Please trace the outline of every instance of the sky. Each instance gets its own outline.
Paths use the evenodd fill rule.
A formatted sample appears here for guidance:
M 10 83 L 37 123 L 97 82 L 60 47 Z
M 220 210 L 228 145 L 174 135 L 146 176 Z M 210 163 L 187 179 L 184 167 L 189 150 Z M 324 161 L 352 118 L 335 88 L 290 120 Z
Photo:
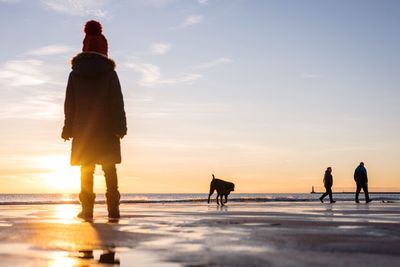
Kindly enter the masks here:
M 82 50 L 83 24 L 90 19 L 101 21 L 109 46 L 109 56 L 116 61 L 127 113 L 128 134 L 122 141 L 122 164 L 117 166 L 121 193 L 207 193 L 212 172 L 219 178 L 235 182 L 237 193 L 309 192 L 312 185 L 321 191 L 324 171 L 329 166 L 333 167 L 334 191 L 354 190 L 353 171 L 360 161 L 364 161 L 369 174 L 369 189 L 377 191 L 400 191 L 400 118 L 400 27 L 400 2 L 395 0 L 325 0 L 284 1 L 252 0 L 82 0 L 0 0 L 0 29 L 1 35 L 0 70 L 0 193 L 70 193 L 79 191 L 79 167 L 69 166 L 70 142 L 63 142 L 60 136 L 63 123 L 63 106 L 67 78 L 70 71 L 70 59 Z M 95 191 L 104 192 L 105 185 L 100 166 L 96 170 Z

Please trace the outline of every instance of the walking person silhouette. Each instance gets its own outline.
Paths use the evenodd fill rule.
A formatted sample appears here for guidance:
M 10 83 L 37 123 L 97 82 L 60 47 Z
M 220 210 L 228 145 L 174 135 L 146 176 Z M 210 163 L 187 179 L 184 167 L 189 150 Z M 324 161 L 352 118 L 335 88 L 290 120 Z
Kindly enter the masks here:
M 333 200 L 332 193 L 333 179 L 332 172 L 332 168 L 330 167 L 329 166 L 325 172 L 324 179 L 323 179 L 325 190 L 326 188 L 326 192 L 319 198 L 322 203 L 323 203 L 323 199 L 328 195 L 329 195 L 330 203 L 334 203 L 337 202 Z
M 359 194 L 361 191 L 362 188 L 363 190 L 365 195 L 365 199 L 366 203 L 372 202 L 371 201 L 370 197 L 369 199 L 368 184 L 368 177 L 366 167 L 365 169 L 364 164 L 362 161 L 356 169 L 355 168 L 354 178 L 356 185 L 355 202 L 358 203 L 359 203 Z
M 100 23 L 92 20 L 87 22 L 84 27 L 85 37 L 83 41 L 82 53 L 80 53 L 72 59 L 72 69 L 68 81 L 64 106 L 65 120 L 61 137 L 66 141 L 72 137 L 71 165 L 81 165 L 81 190 L 79 194 L 82 210 L 77 216 L 84 219 L 92 219 L 95 197 L 93 189 L 93 177 L 96 164 L 101 164 L 104 172 L 107 187 L 106 198 L 109 218 L 120 218 L 119 210 L 120 194 L 118 188 L 118 179 L 115 164 L 121 163 L 120 139 L 124 137 L 127 132 L 126 119 L 122 92 L 118 76 L 115 70 L 115 62 L 108 57 L 108 45 L 107 40 L 102 33 L 102 27 Z

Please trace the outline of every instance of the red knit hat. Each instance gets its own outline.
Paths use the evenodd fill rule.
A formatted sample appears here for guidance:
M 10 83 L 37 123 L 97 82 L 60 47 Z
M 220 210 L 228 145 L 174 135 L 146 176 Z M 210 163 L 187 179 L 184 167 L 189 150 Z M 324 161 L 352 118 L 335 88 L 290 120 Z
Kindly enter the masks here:
M 86 33 L 85 37 L 83 41 L 83 46 L 82 51 L 85 52 L 95 52 L 108 56 L 108 45 L 107 40 L 102 33 L 102 27 L 100 23 L 96 21 L 92 20 L 87 22 L 86 23 L 84 29 L 85 35 Z

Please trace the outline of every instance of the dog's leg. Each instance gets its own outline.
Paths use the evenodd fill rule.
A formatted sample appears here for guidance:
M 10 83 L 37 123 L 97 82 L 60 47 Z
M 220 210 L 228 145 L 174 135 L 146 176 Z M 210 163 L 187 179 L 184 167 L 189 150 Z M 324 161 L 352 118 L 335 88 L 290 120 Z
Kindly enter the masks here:
M 208 198 L 208 203 L 210 203 L 210 198 L 212 194 L 213 194 L 215 189 L 210 187 L 210 190 Z
M 220 197 L 221 206 L 224 206 L 223 197 L 225 195 L 221 194 Z
M 220 196 L 218 192 L 217 191 L 217 195 L 216 200 L 218 206 L 219 204 L 219 198 Z M 222 204 L 222 203 L 221 202 L 221 204 Z
M 228 201 L 228 194 L 225 194 L 225 203 L 229 202 Z

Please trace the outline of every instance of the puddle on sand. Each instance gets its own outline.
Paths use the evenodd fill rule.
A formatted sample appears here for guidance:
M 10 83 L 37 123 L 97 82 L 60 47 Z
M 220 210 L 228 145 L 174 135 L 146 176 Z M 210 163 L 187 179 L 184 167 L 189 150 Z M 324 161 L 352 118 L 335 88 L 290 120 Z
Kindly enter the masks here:
M 340 229 L 353 229 L 366 228 L 362 226 L 350 225 L 342 225 L 337 227 Z
M 178 225 L 169 225 L 161 224 L 157 225 L 153 224 L 139 224 L 132 226 L 123 226 L 119 228 L 119 231 L 124 232 L 140 233 L 147 234 L 152 234 L 169 235 L 178 236 L 182 238 L 193 240 L 201 240 L 207 232 L 207 227 L 196 227 L 196 229 L 186 228 L 181 227 Z
M 216 246 L 215 249 L 224 251 L 239 252 L 247 252 L 256 253 L 271 252 L 275 250 L 271 247 L 270 247 L 262 246 L 264 247 L 259 246 L 255 246 L 239 245 L 231 245 L 229 246 Z
M 177 242 L 178 241 L 174 238 L 160 238 L 156 240 L 146 241 L 142 242 L 142 245 L 146 247 L 153 248 L 151 249 L 156 248 L 160 249 L 161 248 L 165 248 L 169 247 Z
M 269 224 L 263 223 L 244 223 L 241 225 L 250 226 L 271 226 Z
M 180 264 L 171 262 L 163 262 L 152 253 L 140 249 L 118 248 L 110 248 L 87 250 L 88 249 L 74 252 L 68 251 L 64 251 L 44 250 L 35 248 L 27 244 L 15 243 L 17 244 L 10 244 L 0 244 L 0 258 L 2 265 L 7 266 L 35 267 L 38 266 L 60 267 L 89 266 L 105 266 L 102 264 L 107 264 L 107 266 L 124 266 L 147 267 L 180 267 Z
M 146 241 L 141 244 L 144 248 L 153 249 L 168 249 L 173 247 L 175 251 L 176 250 L 181 252 L 183 251 L 188 252 L 192 252 L 199 251 L 203 249 L 203 245 L 201 243 L 185 242 L 178 241 L 176 238 L 162 238 L 164 239 L 159 239 L 151 241 Z

